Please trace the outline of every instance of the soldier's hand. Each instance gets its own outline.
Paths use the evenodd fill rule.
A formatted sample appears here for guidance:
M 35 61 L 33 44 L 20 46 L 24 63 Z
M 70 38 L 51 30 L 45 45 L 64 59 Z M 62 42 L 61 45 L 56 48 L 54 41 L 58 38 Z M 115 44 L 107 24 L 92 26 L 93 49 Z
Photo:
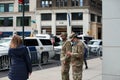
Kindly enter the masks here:
M 64 64 L 66 64 L 65 60 L 63 63 Z
M 67 56 L 71 57 L 69 56 L 71 56 L 71 52 L 69 50 L 67 53 Z

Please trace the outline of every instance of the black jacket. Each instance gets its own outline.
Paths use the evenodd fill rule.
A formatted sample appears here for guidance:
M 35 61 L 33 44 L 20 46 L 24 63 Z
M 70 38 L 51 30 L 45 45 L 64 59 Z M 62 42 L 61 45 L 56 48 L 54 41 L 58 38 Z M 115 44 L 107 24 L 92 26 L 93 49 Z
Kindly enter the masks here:
M 11 61 L 10 70 L 8 75 L 11 80 L 27 80 L 29 75 L 29 73 L 33 72 L 32 71 L 32 67 L 31 62 L 27 48 L 25 46 L 21 45 L 21 46 L 17 48 L 12 48 L 14 49 L 11 48 L 9 49 L 8 54 L 11 59 Z

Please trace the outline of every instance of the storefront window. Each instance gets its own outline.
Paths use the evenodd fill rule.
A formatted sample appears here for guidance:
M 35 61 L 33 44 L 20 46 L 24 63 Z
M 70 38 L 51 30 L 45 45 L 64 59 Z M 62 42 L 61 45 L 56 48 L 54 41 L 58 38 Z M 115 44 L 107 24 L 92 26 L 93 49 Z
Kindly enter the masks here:
M 30 26 L 31 24 L 31 17 L 25 17 L 24 20 L 24 26 Z M 17 26 L 22 26 L 22 17 L 17 17 Z

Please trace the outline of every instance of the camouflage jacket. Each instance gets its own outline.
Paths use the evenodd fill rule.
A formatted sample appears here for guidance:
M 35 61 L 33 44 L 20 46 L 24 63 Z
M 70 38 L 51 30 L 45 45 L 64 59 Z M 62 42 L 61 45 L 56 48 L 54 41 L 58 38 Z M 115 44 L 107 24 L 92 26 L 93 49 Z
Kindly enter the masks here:
M 66 53 L 69 51 L 71 52 L 72 50 L 72 46 L 70 41 L 67 40 L 62 43 L 61 58 L 61 61 L 65 61 L 70 60 L 70 56 L 69 58 Z
M 84 56 L 83 57 L 84 53 L 84 46 L 82 42 L 80 40 L 77 44 L 72 46 L 72 51 L 71 60 L 71 64 L 77 66 L 81 66 L 83 64 L 83 60 Z

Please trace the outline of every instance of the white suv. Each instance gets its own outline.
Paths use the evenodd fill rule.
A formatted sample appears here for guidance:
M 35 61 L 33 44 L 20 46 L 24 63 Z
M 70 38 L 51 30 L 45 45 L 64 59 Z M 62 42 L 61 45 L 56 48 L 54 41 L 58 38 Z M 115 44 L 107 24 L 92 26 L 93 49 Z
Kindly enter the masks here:
M 30 53 L 31 59 L 33 65 L 36 64 L 34 65 L 39 65 L 39 64 L 41 60 L 41 63 L 45 64 L 49 61 L 47 60 L 50 59 L 55 56 L 55 52 L 52 44 L 51 41 L 50 37 L 46 36 L 48 35 L 42 35 L 41 33 L 42 37 L 39 36 L 41 35 L 34 37 L 26 37 L 24 40 L 24 45 L 25 45 L 27 46 Z M 10 69 L 9 68 L 10 60 L 8 56 L 8 51 L 10 42 L 12 38 L 11 37 L 9 38 L 4 38 L 0 40 L 0 70 Z
M 102 40 L 90 40 L 88 44 L 89 50 L 90 53 L 93 54 L 97 55 L 102 56 Z
M 51 42 L 51 39 L 50 38 L 46 36 L 45 38 L 45 36 L 39 37 L 41 36 L 38 36 L 34 37 L 26 37 L 24 40 L 24 45 L 26 45 L 29 49 L 31 51 L 35 51 L 39 54 L 36 56 L 38 56 L 41 62 L 41 63 L 46 64 L 47 63 L 49 59 L 53 58 L 55 55 L 54 47 L 53 46 Z

